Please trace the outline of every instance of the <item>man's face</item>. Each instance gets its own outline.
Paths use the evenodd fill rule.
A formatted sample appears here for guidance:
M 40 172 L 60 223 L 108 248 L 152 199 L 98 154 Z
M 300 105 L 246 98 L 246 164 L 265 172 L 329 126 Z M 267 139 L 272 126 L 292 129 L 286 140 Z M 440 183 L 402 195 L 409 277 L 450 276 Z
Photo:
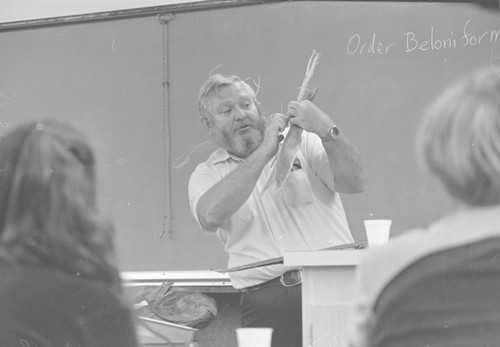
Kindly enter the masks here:
M 252 92 L 249 87 L 242 83 L 238 83 L 233 85 L 221 88 L 208 105 L 211 116 L 208 120 L 208 125 L 209 133 L 216 142 L 230 153 L 235 155 L 241 158 L 245 158 L 253 152 L 261 143 L 264 137 L 266 123 L 265 119 L 261 115 Z

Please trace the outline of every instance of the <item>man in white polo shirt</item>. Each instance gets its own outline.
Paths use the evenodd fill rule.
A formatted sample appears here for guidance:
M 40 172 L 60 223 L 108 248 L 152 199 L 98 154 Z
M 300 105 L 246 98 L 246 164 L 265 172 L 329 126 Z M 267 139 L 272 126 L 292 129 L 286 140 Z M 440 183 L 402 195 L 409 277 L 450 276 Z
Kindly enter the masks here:
M 238 76 L 216 74 L 209 77 L 200 90 L 199 105 L 202 124 L 219 147 L 204 163 L 199 164 L 191 176 L 189 184 L 189 196 L 192 213 L 203 231 L 217 234 L 229 256 L 229 268 L 280 257 L 288 250 L 314 250 L 353 242 L 339 193 L 353 194 L 364 190 L 365 176 L 360 156 L 331 118 L 310 101 L 289 102 L 287 115 L 275 114 L 266 119 L 261 113 L 254 90 Z M 301 346 L 301 278 L 299 269 L 286 268 L 279 264 L 229 273 L 233 286 L 241 291 L 242 327 L 273 327 L 273 346 Z M 267 189 L 263 189 L 271 176 L 273 163 L 288 123 L 304 128 L 301 145 L 288 178 L 279 191 L 274 184 Z

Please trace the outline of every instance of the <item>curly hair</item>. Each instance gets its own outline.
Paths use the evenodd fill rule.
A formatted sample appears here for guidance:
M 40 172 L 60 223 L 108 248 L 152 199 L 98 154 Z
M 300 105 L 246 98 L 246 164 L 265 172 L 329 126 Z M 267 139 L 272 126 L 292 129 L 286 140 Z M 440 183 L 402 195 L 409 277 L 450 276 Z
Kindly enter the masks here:
M 218 95 L 220 89 L 230 86 L 240 84 L 244 86 L 253 96 L 253 100 L 259 111 L 259 113 L 261 112 L 260 103 L 257 99 L 254 89 L 247 83 L 239 77 L 234 75 L 214 74 L 209 77 L 203 84 L 199 91 L 198 102 L 199 113 L 202 118 L 210 118 L 210 113 L 209 106 L 210 102 L 214 97 Z
M 94 155 L 87 140 L 81 132 L 64 122 L 51 120 L 21 124 L 0 138 L 0 260 L 5 263 L 17 265 L 47 266 L 81 278 L 107 283 L 116 290 L 120 290 L 120 279 L 115 260 L 113 244 L 113 228 L 110 222 L 102 217 L 97 207 L 95 187 Z

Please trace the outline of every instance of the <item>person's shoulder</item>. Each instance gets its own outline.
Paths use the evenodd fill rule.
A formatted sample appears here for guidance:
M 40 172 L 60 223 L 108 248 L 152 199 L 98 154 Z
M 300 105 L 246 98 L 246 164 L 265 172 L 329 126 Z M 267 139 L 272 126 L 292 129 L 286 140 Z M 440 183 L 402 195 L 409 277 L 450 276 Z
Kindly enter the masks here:
M 45 284 L 50 285 L 60 282 L 62 278 L 69 276 L 60 271 L 49 267 L 41 266 L 32 266 L 10 265 L 2 265 L 0 268 L 0 274 L 2 278 L 1 284 L 4 286 L 23 285 L 25 283 L 37 283 L 41 285 Z
M 60 310 L 75 312 L 79 312 L 84 308 L 88 310 L 99 310 L 105 307 L 120 310 L 121 306 L 119 298 L 109 284 L 80 278 L 76 275 L 68 274 L 58 270 L 45 267 L 25 267 L 15 266 L 8 268 L 1 268 L 0 273 L 1 278 L 0 285 L 1 292 L 0 303 L 5 312 L 12 312 L 18 310 L 27 310 L 36 306 L 42 311 L 49 311 L 54 313 L 63 314 Z
M 224 150 L 221 146 L 214 151 L 209 156 L 206 161 L 199 163 L 196 168 L 197 170 L 200 169 L 206 168 L 221 162 L 228 160 L 229 156 L 229 155 L 226 150 Z
M 97 314 L 116 315 L 122 312 L 128 312 L 130 308 L 124 305 L 119 293 L 109 284 L 104 282 L 80 277 L 76 273 L 75 275 L 59 272 L 52 274 L 50 278 L 51 284 L 46 283 L 45 289 L 51 291 L 51 294 L 46 293 L 46 297 L 57 297 L 59 303 L 65 307 L 65 311 L 80 317 L 91 316 Z
M 360 270 L 367 282 L 372 284 L 376 288 L 382 285 L 415 259 L 419 257 L 426 247 L 427 231 L 424 229 L 414 229 L 405 232 L 391 239 L 386 245 L 370 248 L 363 253 L 360 265 Z
M 26 294 L 30 292 L 35 292 L 41 296 L 46 295 L 47 297 L 56 296 L 63 298 L 67 296 L 75 297 L 81 295 L 86 296 L 98 293 L 102 296 L 109 298 L 115 297 L 114 296 L 109 284 L 84 278 L 79 274 L 71 274 L 55 269 L 49 267 L 17 266 L 12 267 L 2 268 L 0 273 L 2 276 L 1 286 L 4 290 L 15 291 L 22 291 Z
M 388 259 L 395 260 L 396 264 L 407 258 L 410 258 L 416 255 L 422 247 L 425 247 L 427 236 L 427 230 L 423 229 L 412 229 L 391 238 L 389 242 L 385 245 L 371 248 L 368 248 L 363 258 L 363 263 L 369 264 L 373 264 L 373 262 L 387 261 Z

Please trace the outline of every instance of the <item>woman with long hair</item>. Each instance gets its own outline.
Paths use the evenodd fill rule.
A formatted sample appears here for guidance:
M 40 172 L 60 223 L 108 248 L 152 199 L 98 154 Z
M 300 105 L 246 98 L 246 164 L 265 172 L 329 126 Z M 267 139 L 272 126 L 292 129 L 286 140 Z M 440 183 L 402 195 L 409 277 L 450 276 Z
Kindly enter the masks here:
M 94 155 L 85 136 L 67 123 L 53 120 L 27 123 L 17 126 L 0 138 L 0 339 L 1 345 L 74 346 L 138 346 L 131 313 L 120 294 L 121 283 L 114 256 L 112 224 L 100 214 L 97 204 L 94 159 Z

